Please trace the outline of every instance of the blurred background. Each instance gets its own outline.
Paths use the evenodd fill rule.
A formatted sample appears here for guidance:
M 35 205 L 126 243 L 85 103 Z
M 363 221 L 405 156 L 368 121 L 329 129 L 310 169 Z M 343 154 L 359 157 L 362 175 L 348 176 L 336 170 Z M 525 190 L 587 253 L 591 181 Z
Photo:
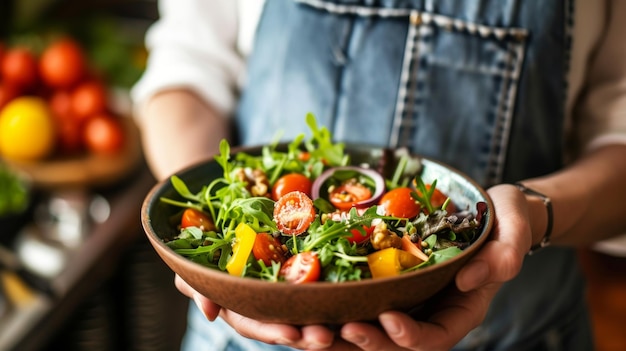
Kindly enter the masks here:
M 79 41 L 84 47 L 91 63 L 99 69 L 105 72 L 111 84 L 123 87 L 130 87 L 140 75 L 145 61 L 145 51 L 143 47 L 143 37 L 146 27 L 157 18 L 156 1 L 148 0 L 143 1 L 129 0 L 28 0 L 16 1 L 5 0 L 0 3 L 0 33 L 6 45 L 26 44 L 40 53 L 53 37 L 62 34 L 68 34 Z
M 177 350 L 185 325 L 187 301 L 173 286 L 173 275 L 149 246 L 140 225 L 140 208 L 144 197 L 154 183 L 143 161 L 137 130 L 132 118 L 128 91 L 143 72 L 146 56 L 143 40 L 146 29 L 158 17 L 156 1 L 114 0 L 1 0 L 0 5 L 0 350 Z

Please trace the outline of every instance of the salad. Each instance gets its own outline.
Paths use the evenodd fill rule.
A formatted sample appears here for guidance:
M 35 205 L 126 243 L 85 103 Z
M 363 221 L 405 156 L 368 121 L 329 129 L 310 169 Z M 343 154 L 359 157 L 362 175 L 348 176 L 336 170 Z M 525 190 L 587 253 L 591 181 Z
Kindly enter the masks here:
M 183 200 L 163 197 L 159 200 L 180 208 L 180 217 L 176 219 L 177 235 L 163 240 L 175 252 L 197 263 L 227 272 L 232 275 L 255 278 L 276 282 L 303 283 L 321 281 L 340 282 L 393 276 L 430 266 L 454 257 L 475 241 L 481 232 L 487 208 L 484 202 L 476 203 L 475 209 L 459 209 L 449 197 L 437 188 L 437 181 L 427 184 L 420 178 L 421 161 L 407 153 L 400 156 L 388 178 L 383 177 L 383 172 L 368 165 L 353 165 L 342 143 L 333 142 L 329 130 L 318 126 L 314 116 L 310 114 L 305 118 L 312 135 L 307 139 L 303 134 L 282 147 L 278 142 L 263 147 L 259 155 L 241 152 L 231 155 L 230 145 L 223 139 L 220 144 L 220 154 L 214 158 L 224 171 L 222 176 L 209 182 L 194 194 L 178 176 L 172 176 L 170 182 Z

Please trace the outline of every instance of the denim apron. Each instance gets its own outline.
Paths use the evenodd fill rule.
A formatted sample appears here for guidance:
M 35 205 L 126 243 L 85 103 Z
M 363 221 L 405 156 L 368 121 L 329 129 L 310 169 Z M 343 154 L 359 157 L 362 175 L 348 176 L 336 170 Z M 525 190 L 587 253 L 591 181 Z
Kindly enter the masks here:
M 464 172 L 485 187 L 550 173 L 562 167 L 564 110 L 572 22 L 574 7 L 569 1 L 517 0 L 267 0 L 257 33 L 255 48 L 249 60 L 248 80 L 237 111 L 236 122 L 239 141 L 247 145 L 269 143 L 280 130 L 285 141 L 308 130 L 303 118 L 309 111 L 342 142 L 407 148 L 416 153 L 445 162 Z M 593 348 L 584 295 L 584 284 L 573 250 L 551 247 L 527 258 L 518 277 L 505 284 L 494 300 L 485 321 L 458 344 L 457 350 L 589 350 Z M 189 326 L 204 334 L 205 350 L 280 350 L 285 348 L 260 344 L 238 337 L 227 327 L 200 327 L 203 317 L 194 312 Z M 189 332 L 185 344 L 191 346 L 194 338 Z

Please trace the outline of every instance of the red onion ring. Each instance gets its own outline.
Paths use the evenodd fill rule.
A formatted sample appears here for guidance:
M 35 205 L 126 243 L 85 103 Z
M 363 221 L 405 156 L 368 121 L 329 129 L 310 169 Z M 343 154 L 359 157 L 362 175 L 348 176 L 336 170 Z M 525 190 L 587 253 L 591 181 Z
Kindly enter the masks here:
M 370 198 L 355 203 L 354 207 L 361 208 L 369 207 L 377 203 L 385 191 L 385 181 L 381 174 L 372 169 L 355 166 L 342 166 L 340 167 L 334 167 L 325 171 L 313 182 L 312 189 L 312 199 L 314 200 L 320 197 L 320 192 L 325 182 L 332 177 L 338 171 L 354 171 L 373 180 L 375 187 L 373 194 Z

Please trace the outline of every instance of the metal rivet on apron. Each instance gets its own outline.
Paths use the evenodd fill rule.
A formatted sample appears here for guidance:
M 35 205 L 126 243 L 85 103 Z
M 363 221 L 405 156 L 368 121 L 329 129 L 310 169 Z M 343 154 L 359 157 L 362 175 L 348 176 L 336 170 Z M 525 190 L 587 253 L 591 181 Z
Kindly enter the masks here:
M 422 19 L 420 13 L 416 12 L 412 12 L 410 15 L 410 23 L 413 25 L 417 26 L 422 24 Z

